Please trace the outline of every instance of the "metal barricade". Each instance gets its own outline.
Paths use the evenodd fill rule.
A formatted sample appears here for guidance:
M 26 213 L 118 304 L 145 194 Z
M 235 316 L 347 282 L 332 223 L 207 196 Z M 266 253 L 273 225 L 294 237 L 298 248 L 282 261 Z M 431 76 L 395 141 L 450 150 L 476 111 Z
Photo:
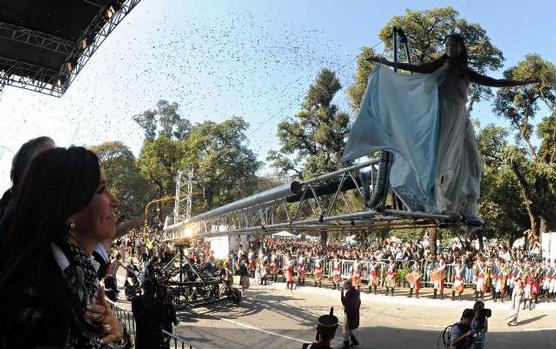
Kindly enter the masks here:
M 180 336 L 169 332 L 165 330 L 162 330 L 163 333 L 165 337 L 169 342 L 169 347 L 171 348 L 178 349 L 202 349 L 199 347 L 197 347 L 187 341 L 187 340 Z
M 125 327 L 129 335 L 134 339 L 136 334 L 136 326 L 134 317 L 132 312 L 128 310 L 121 307 L 112 301 L 107 299 L 108 304 L 118 319 Z M 195 346 L 182 337 L 162 329 L 163 334 L 165 338 L 169 343 L 171 348 L 178 349 L 176 348 L 185 349 L 202 349 L 202 348 Z
M 111 309 L 114 313 L 118 319 L 124 326 L 130 336 L 135 336 L 136 330 L 135 320 L 132 312 L 119 306 L 111 300 L 106 299 Z

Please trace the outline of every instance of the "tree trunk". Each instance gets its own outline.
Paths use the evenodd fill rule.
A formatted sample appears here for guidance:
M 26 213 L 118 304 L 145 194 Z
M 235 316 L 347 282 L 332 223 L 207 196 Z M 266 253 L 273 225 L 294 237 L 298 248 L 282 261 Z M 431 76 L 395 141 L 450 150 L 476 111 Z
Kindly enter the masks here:
M 479 250 L 482 251 L 484 250 L 484 245 L 483 232 L 481 231 L 479 231 L 477 236 L 479 245 Z
M 320 239 L 321 245 L 326 245 L 328 238 L 328 232 L 326 231 L 321 231 L 320 235 Z
M 429 247 L 433 256 L 436 256 L 437 254 L 437 242 L 438 228 L 436 227 L 432 227 L 434 228 L 428 228 Z
M 542 237 L 544 232 L 545 234 L 548 230 L 548 226 L 547 221 L 545 217 L 541 216 L 540 219 L 539 228 L 539 232 L 538 239 L 540 246 L 540 252 L 541 258 L 543 257 L 542 254 Z
M 524 176 L 521 172 L 517 163 L 512 161 L 511 167 L 518 181 L 524 204 L 526 208 L 529 218 L 531 231 L 535 236 L 539 236 L 538 226 L 536 222 L 536 217 L 535 213 L 533 209 L 533 198 L 528 184 Z M 525 248 L 527 248 L 527 238 L 525 238 Z

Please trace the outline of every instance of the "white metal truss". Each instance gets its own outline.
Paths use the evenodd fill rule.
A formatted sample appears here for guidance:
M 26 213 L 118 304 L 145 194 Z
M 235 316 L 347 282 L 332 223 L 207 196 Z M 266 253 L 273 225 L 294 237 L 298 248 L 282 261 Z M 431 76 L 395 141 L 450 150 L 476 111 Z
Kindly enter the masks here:
M 325 231 L 356 231 L 449 225 L 465 225 L 462 217 L 458 215 L 437 214 L 422 212 L 411 212 L 401 205 L 393 193 L 390 193 L 392 203 L 379 212 L 367 207 L 368 198 L 373 192 L 375 179 L 373 177 L 380 160 L 373 159 L 356 165 L 305 181 L 291 183 L 292 191 L 285 190 L 284 186 L 252 196 L 179 222 L 166 228 L 164 232 L 164 239 L 170 241 L 189 237 L 192 235 L 208 237 L 235 234 L 262 234 L 285 230 L 319 233 Z

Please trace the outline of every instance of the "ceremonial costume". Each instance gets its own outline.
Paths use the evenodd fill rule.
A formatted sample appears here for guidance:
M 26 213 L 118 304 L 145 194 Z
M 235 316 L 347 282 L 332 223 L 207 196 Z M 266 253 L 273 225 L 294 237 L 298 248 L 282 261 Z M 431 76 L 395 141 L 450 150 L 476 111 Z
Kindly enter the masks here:
M 406 280 L 409 284 L 410 289 L 409 298 L 411 298 L 413 294 L 414 289 L 415 290 L 416 298 L 419 298 L 419 293 L 421 286 L 421 276 L 422 274 L 420 265 L 417 261 L 412 265 L 411 269 L 411 273 L 410 273 L 406 276 Z
M 385 284 L 386 292 L 385 294 L 388 295 L 389 291 L 390 289 L 391 291 L 392 296 L 394 296 L 394 291 L 396 280 L 396 275 L 397 267 L 396 263 L 392 260 L 391 259 L 390 263 L 387 268 L 387 273 L 386 278 L 384 284 Z
M 464 281 L 465 269 L 461 264 L 457 264 L 454 269 L 454 273 L 452 283 L 452 301 L 456 300 L 455 299 L 455 294 L 457 293 L 458 294 L 458 298 L 461 302 L 461 295 L 464 289 Z
M 485 279 L 486 281 L 485 268 L 482 261 L 478 260 L 476 264 L 476 269 L 474 274 L 475 292 L 475 300 L 477 301 L 480 296 L 482 302 L 483 300 L 484 302 L 484 293 L 485 295 L 487 289 Z
M 446 264 L 445 264 L 443 259 L 442 258 L 438 264 L 437 264 L 435 269 L 431 276 L 433 280 L 434 291 L 433 298 L 436 299 L 438 291 L 439 289 L 440 291 L 440 295 L 441 299 L 444 299 L 444 292 L 446 273 Z
M 341 261 L 334 259 L 333 263 L 332 278 L 333 288 L 335 289 L 340 286 L 341 280 L 342 280 L 341 275 Z
M 369 289 L 369 294 L 371 291 L 371 287 L 374 291 L 375 296 L 377 292 L 378 277 L 377 270 L 379 265 L 375 259 L 373 258 L 369 264 L 368 265 L 368 275 L 369 279 L 368 283 Z
M 278 260 L 276 256 L 273 256 L 272 267 L 271 265 L 272 273 L 272 280 L 273 282 L 277 282 L 278 275 L 280 270 L 280 266 Z
M 313 270 L 314 281 L 314 285 L 316 288 L 318 283 L 318 287 L 322 287 L 322 273 L 321 260 L 320 258 L 316 258 L 315 261 L 314 269 Z
M 290 260 L 285 268 L 286 280 L 287 285 L 287 289 L 293 290 L 294 278 L 295 260 Z
M 351 268 L 352 281 L 353 287 L 359 289 L 361 284 L 361 265 L 358 260 L 355 260 Z
M 496 276 L 495 287 L 495 294 L 493 295 L 495 303 L 498 299 L 500 299 L 504 302 L 504 297 L 506 290 L 506 284 L 509 272 L 507 268 L 505 266 L 503 262 L 499 267 L 498 272 Z
M 298 285 L 304 285 L 305 283 L 306 274 L 305 263 L 305 258 L 300 256 L 297 262 L 296 270 L 298 278 Z

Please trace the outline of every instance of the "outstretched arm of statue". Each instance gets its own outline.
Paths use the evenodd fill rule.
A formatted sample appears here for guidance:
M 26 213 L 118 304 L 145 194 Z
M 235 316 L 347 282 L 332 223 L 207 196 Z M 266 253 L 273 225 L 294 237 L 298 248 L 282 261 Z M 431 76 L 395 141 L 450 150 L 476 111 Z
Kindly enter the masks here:
M 512 87 L 525 85 L 540 82 L 536 79 L 518 80 L 501 79 L 497 79 L 484 75 L 478 73 L 468 68 L 468 74 L 470 81 L 483 85 L 491 87 Z
M 378 63 L 408 71 L 419 73 L 432 73 L 442 66 L 444 62 L 441 60 L 436 60 L 431 62 L 419 64 L 403 63 L 399 62 L 395 63 L 391 61 L 389 61 L 382 57 L 371 57 L 367 59 L 368 61 Z

